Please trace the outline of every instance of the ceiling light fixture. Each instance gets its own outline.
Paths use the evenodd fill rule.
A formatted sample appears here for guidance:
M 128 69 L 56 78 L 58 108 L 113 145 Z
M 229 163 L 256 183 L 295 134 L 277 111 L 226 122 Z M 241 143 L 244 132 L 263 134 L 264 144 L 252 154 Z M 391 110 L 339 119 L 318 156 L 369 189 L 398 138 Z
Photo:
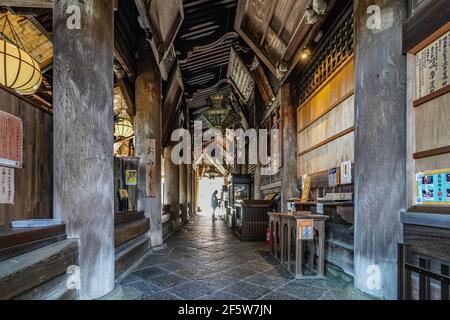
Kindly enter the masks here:
M 304 50 L 303 48 L 301 55 L 301 59 L 304 60 L 308 59 L 311 55 L 311 50 L 307 48 L 305 48 Z
M 9 13 L 5 13 L 0 19 L 0 21 L 4 20 L 2 25 L 0 22 L 0 85 L 16 91 L 19 95 L 32 95 L 38 90 L 42 82 L 42 74 L 40 68 L 39 63 L 28 54 L 25 49 L 11 23 L 9 17 Z M 13 39 L 12 39 L 5 34 L 7 26 L 9 28 Z

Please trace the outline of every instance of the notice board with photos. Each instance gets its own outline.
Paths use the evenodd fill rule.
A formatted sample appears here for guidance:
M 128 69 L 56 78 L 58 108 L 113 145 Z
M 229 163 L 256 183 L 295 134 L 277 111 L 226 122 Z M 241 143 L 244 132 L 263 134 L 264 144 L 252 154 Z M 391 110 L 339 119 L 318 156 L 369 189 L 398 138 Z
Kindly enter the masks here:
M 0 111 L 0 166 L 8 167 L 13 168 L 22 168 L 23 154 L 23 124 L 21 119 L 10 114 L 2 111 Z
M 450 22 L 418 44 L 408 52 L 407 87 L 408 110 L 407 115 L 407 154 L 408 163 L 407 168 L 407 185 L 408 189 L 407 196 L 408 207 L 421 207 L 428 212 L 435 212 L 426 207 L 439 207 L 440 213 L 450 213 L 450 130 L 448 130 L 450 121 L 450 81 L 449 77 L 450 57 Z
M 417 201 L 416 199 L 417 204 L 450 205 L 450 167 L 449 169 L 432 171 L 417 174 L 418 192 Z

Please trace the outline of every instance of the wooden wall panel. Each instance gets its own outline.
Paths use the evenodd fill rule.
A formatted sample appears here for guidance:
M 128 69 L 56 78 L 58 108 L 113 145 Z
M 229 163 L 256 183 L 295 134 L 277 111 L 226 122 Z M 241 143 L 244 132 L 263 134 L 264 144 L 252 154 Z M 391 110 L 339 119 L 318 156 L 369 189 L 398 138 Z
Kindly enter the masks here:
M 335 108 L 315 122 L 299 134 L 297 142 L 298 144 L 298 153 L 301 153 L 323 142 L 354 126 L 354 97 L 353 95 L 344 101 Z
M 340 166 L 342 162 L 350 160 L 354 161 L 354 131 L 344 136 L 306 154 L 300 157 L 297 162 L 298 168 L 297 174 L 299 178 L 305 174 L 309 174 L 308 175 L 335 168 Z
M 448 130 L 450 122 L 450 93 L 446 94 L 428 102 L 414 109 L 415 113 L 415 132 L 416 136 L 415 141 L 415 152 L 420 152 L 447 146 L 450 146 L 450 130 Z M 448 163 L 446 167 L 450 167 L 450 163 Z
M 439 155 L 421 159 L 416 160 L 415 163 L 415 173 L 419 173 L 430 170 L 438 170 L 450 167 L 450 154 L 441 154 L 443 155 Z
M 326 82 L 322 85 L 314 95 L 310 98 L 298 109 L 297 120 L 298 125 L 297 130 L 300 132 L 304 130 L 309 126 L 338 105 L 354 93 L 354 64 L 353 59 L 351 59 L 346 63 Z
M 53 136 L 52 129 L 52 116 L 44 111 L 38 109 L 16 96 L 0 88 L 0 110 L 7 112 L 22 119 L 24 127 L 24 134 L 23 169 L 15 169 L 15 205 L 10 205 L 0 204 L 0 225 L 8 225 L 12 220 L 25 219 L 48 218 L 52 216 L 52 140 Z

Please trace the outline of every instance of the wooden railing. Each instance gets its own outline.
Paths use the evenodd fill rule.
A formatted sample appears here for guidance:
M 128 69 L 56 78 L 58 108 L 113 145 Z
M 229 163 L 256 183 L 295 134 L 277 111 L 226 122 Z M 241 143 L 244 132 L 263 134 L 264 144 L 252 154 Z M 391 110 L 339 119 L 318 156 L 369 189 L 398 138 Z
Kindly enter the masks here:
M 431 270 L 431 265 L 432 261 L 436 264 L 436 260 L 430 257 L 420 256 L 418 259 L 418 264 L 415 264 L 410 261 L 409 257 L 411 253 L 409 245 L 399 244 L 398 249 L 398 300 L 437 300 L 436 295 L 432 295 L 432 281 L 435 283 L 434 289 L 439 295 L 439 291 L 441 300 L 450 300 L 449 291 L 450 281 L 449 264 L 440 263 L 440 273 Z M 413 288 L 413 280 L 415 277 L 417 288 Z

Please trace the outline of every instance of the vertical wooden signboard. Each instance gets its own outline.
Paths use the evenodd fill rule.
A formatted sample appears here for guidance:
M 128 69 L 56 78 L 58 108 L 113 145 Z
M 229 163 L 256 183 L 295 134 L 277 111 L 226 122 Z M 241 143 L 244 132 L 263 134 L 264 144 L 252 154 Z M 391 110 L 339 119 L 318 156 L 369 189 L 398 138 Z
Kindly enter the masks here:
M 156 173 L 156 139 L 146 139 L 145 142 L 145 157 L 144 159 L 146 167 L 146 198 L 156 198 L 157 194 Z

